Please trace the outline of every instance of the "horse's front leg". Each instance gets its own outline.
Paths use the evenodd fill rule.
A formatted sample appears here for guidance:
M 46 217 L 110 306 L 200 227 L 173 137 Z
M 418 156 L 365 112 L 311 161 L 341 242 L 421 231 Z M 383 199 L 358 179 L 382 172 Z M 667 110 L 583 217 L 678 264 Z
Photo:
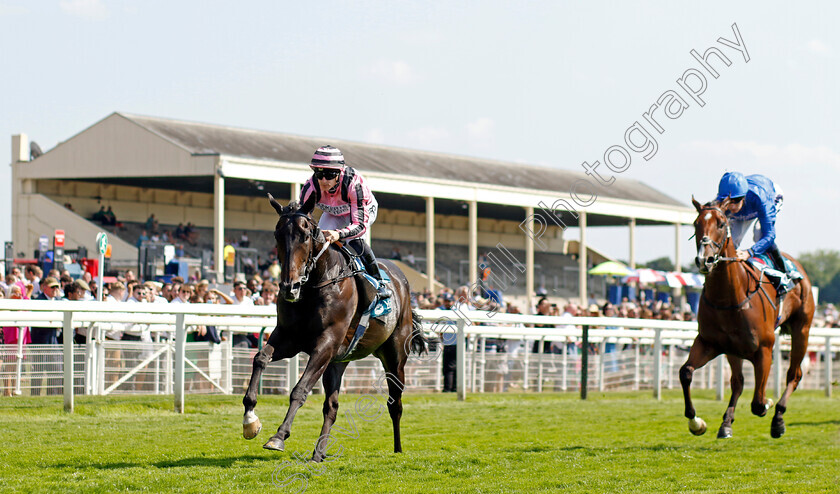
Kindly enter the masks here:
M 699 335 L 695 339 L 686 362 L 681 368 L 679 374 L 680 380 L 684 395 L 685 407 L 685 417 L 689 419 L 689 430 L 695 435 L 703 435 L 706 431 L 706 424 L 701 418 L 697 417 L 690 395 L 690 387 L 692 380 L 694 371 L 700 368 L 721 353 L 715 349 L 715 348 L 703 341 Z M 656 356 L 656 358 L 661 358 L 661 356 Z
M 257 436 L 261 430 L 262 424 L 254 411 L 257 401 L 257 394 L 260 378 L 268 363 L 284 358 L 290 357 L 299 353 L 290 344 L 279 341 L 279 338 L 269 338 L 269 342 L 254 356 L 253 363 L 252 372 L 247 390 L 243 399 L 243 403 L 245 410 L 243 420 L 243 437 L 250 440 Z M 271 336 L 279 333 L 276 327 Z
M 277 431 L 263 447 L 269 449 L 280 451 L 285 450 L 285 440 L 289 437 L 292 423 L 297 411 L 304 403 L 308 395 L 316 383 L 321 377 L 334 356 L 334 348 L 325 340 L 321 340 L 316 344 L 316 348 L 311 355 L 304 371 L 300 379 L 293 389 L 290 395 L 290 405 L 283 422 Z

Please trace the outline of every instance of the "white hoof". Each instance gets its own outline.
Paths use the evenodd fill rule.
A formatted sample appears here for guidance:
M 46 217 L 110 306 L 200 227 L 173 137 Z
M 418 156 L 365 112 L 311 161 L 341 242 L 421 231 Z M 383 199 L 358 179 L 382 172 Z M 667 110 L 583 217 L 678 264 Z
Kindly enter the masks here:
M 703 435 L 706 431 L 707 427 L 705 421 L 698 417 L 689 420 L 689 429 L 691 433 L 698 436 Z
M 773 400 L 768 398 L 765 404 L 765 409 L 768 410 L 774 405 L 774 404 Z
M 251 411 L 246 413 L 243 420 L 243 437 L 248 440 L 255 438 L 261 430 L 262 424 L 256 415 Z

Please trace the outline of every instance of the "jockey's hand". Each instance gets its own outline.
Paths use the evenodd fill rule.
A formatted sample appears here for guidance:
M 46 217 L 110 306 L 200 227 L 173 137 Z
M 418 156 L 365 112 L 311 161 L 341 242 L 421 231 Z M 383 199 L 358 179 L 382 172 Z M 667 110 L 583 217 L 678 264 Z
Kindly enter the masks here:
M 740 261 L 747 261 L 750 257 L 750 255 L 748 251 L 744 250 L 737 250 L 736 253 L 736 258 Z
M 337 231 L 331 230 L 323 230 L 322 232 L 327 243 L 332 243 L 339 240 L 339 235 Z

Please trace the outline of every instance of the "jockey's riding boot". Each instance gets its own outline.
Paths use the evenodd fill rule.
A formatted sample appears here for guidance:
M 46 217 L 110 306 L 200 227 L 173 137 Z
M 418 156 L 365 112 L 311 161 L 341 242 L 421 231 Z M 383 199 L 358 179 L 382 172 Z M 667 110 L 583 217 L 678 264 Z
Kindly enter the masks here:
M 784 277 L 780 281 L 777 290 L 779 296 L 781 296 L 793 287 L 791 272 L 789 273 L 783 256 L 777 246 L 774 243 L 767 251 L 781 272 L 784 273 Z
M 777 245 L 774 243 L 767 251 L 777 266 L 779 271 L 783 272 L 786 276 L 790 277 L 790 273 L 788 272 L 786 264 L 782 255 Z
M 392 292 L 383 281 L 381 275 L 377 262 L 371 248 L 365 243 L 362 258 L 363 263 L 368 274 L 379 282 L 379 286 L 377 292 L 378 297 L 381 299 L 385 299 L 392 296 Z

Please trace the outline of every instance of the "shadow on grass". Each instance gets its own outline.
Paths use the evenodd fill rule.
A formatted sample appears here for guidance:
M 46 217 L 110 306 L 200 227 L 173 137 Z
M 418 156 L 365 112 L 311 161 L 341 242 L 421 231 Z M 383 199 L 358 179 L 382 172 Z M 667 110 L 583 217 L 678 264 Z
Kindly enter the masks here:
M 786 426 L 792 427 L 796 427 L 798 426 L 803 427 L 814 427 L 826 425 L 840 425 L 840 420 L 825 420 L 827 421 L 809 422 L 788 422 Z
M 145 468 L 152 466 L 159 468 L 188 467 L 198 466 L 201 467 L 230 467 L 239 462 L 276 462 L 279 456 L 253 455 L 240 456 L 216 458 L 210 457 L 195 457 L 161 461 L 149 463 L 143 462 L 128 462 L 96 463 L 84 465 L 64 463 L 56 464 L 54 466 L 60 468 L 71 468 L 75 469 L 84 468 L 92 468 L 100 470 L 114 470 L 134 468 Z

